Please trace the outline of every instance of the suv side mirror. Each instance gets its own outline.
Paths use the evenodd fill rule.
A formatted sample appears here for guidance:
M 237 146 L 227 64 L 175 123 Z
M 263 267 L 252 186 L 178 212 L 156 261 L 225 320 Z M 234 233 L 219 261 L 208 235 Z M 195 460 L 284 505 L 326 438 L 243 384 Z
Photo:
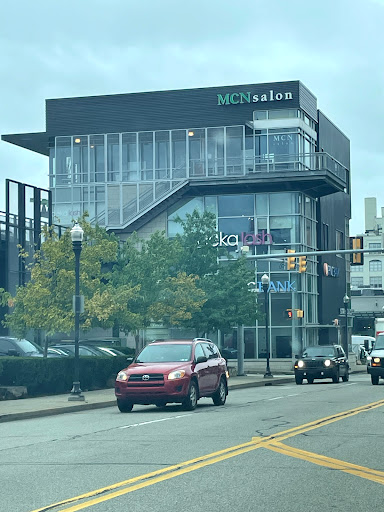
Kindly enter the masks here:
M 133 358 L 132 357 L 128 357 L 126 360 L 128 364 L 128 365 L 132 363 L 133 362 Z
M 364 347 L 368 352 L 369 348 L 369 344 L 368 340 L 364 340 Z
M 296 354 L 294 357 L 297 359 L 300 359 L 300 355 Z
M 196 364 L 203 363 L 208 361 L 208 358 L 205 356 L 199 356 L 196 360 Z

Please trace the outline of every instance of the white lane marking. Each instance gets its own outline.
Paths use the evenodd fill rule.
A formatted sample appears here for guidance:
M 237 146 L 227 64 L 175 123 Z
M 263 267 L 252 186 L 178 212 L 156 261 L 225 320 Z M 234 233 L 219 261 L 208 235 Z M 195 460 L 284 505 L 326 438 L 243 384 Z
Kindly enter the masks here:
M 120 427 L 118 428 L 123 429 L 137 427 L 146 425 L 160 422 L 165 421 L 172 420 L 180 418 L 184 418 L 185 417 L 193 415 L 191 414 L 184 414 L 186 415 L 181 415 L 170 417 L 144 422 L 128 425 Z
M 281 396 L 277 397 L 276 397 L 268 399 L 268 400 L 272 401 L 270 400 L 276 400 L 284 398 Z
M 289 397 L 298 396 L 298 394 L 289 394 L 291 395 L 286 395 Z

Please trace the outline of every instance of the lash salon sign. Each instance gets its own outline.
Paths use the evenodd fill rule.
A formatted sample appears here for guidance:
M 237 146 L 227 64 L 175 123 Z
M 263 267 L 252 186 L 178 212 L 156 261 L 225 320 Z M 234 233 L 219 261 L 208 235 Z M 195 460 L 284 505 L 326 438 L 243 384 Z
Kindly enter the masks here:
M 247 103 L 269 102 L 287 100 L 292 100 L 293 96 L 292 92 L 276 92 L 273 90 L 269 90 L 271 91 L 261 94 L 253 94 L 250 92 L 238 92 L 223 94 L 217 94 L 217 105 L 221 106 L 226 105 L 231 105 Z
M 233 247 L 238 246 L 240 242 L 245 246 L 268 245 L 273 243 L 272 235 L 263 230 L 260 232 L 255 234 L 251 233 L 242 232 L 240 236 L 235 234 L 225 235 L 224 233 L 220 232 L 216 241 L 213 245 L 215 247 Z

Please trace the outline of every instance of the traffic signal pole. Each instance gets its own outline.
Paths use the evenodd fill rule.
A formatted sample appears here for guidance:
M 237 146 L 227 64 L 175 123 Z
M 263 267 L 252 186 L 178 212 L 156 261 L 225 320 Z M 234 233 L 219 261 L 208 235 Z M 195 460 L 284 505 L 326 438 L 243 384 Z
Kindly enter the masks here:
M 283 252 L 285 253 L 266 254 L 246 256 L 247 261 L 250 261 L 262 259 L 273 259 L 278 258 L 282 259 L 294 256 L 296 258 L 302 256 L 318 256 L 334 254 L 343 254 L 366 253 L 384 253 L 384 248 L 374 249 L 356 249 L 338 250 L 316 251 L 297 252 L 293 253 Z

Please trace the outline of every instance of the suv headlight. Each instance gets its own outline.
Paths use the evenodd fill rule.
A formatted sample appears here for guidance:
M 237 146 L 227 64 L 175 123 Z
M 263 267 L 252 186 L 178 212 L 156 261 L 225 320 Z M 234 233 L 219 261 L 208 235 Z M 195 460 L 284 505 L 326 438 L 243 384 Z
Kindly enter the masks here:
M 324 366 L 328 367 L 331 366 L 331 362 L 332 364 L 331 360 L 328 359 L 324 361 Z
M 185 370 L 177 370 L 168 374 L 168 380 L 173 380 L 183 378 L 185 375 Z
M 120 371 L 117 376 L 116 379 L 118 381 L 126 381 L 128 380 L 128 376 L 126 372 L 122 371 Z
M 304 361 L 300 360 L 299 360 L 297 364 L 298 367 L 300 368 L 304 367 Z

